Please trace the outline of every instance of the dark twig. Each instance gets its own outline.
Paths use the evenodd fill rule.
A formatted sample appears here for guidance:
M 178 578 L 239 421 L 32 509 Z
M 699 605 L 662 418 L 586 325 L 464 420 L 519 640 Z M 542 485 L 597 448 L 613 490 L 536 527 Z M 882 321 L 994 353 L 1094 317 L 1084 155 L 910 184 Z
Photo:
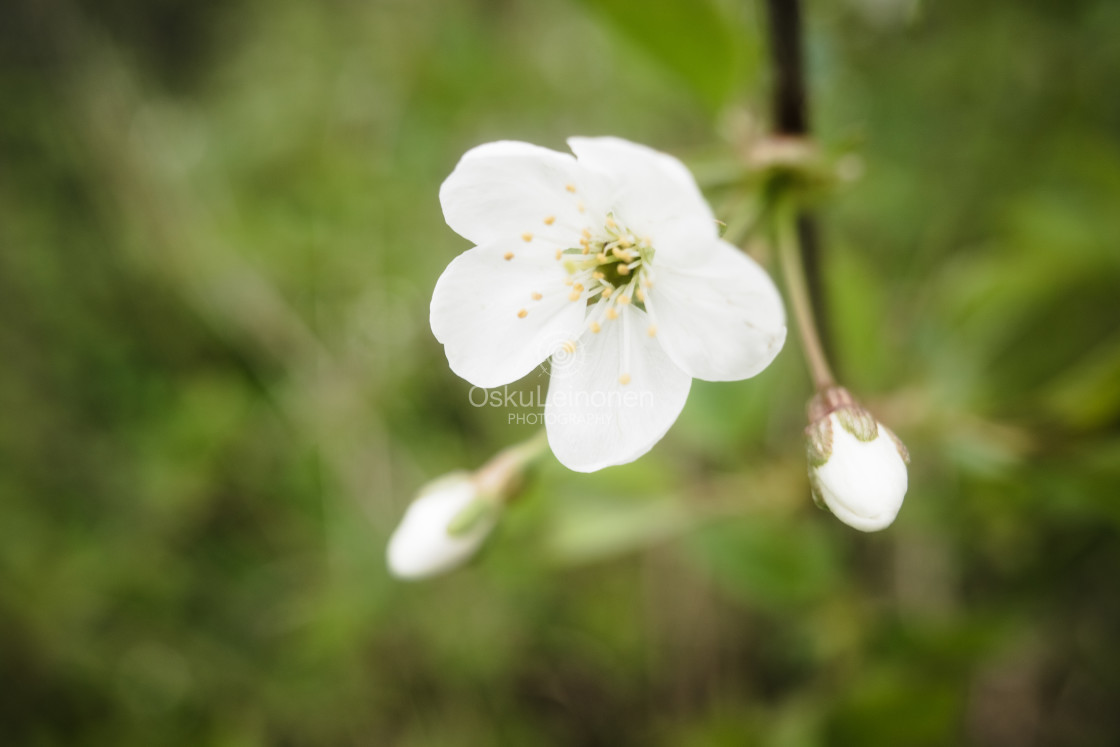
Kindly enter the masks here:
M 801 0 L 766 0 L 770 37 L 770 52 L 774 77 L 772 93 L 773 123 L 774 134 L 781 136 L 807 137 L 810 130 L 802 38 Z M 833 358 L 828 330 L 822 318 L 825 302 L 820 263 L 821 248 L 818 221 L 812 212 L 802 209 L 797 214 L 797 233 L 805 279 L 821 346 L 829 359 Z

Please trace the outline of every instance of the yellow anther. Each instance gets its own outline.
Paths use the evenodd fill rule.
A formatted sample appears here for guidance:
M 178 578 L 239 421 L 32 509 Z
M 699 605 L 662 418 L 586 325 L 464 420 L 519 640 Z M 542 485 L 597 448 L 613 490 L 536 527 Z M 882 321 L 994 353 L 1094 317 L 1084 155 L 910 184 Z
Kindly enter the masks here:
M 517 316 L 520 318 L 524 318 L 528 315 L 528 311 L 526 309 L 522 309 L 518 311 Z
M 565 341 L 562 346 L 565 351 L 570 354 L 574 352 L 576 348 L 576 343 L 573 341 Z
M 601 280 L 605 278 L 605 277 L 604 273 L 598 271 L 594 271 L 596 272 L 593 272 L 592 277 L 597 280 Z
M 576 188 L 574 184 L 566 184 L 565 189 L 570 193 L 574 193 L 576 192 Z
M 581 230 L 581 235 L 586 239 L 590 239 L 592 234 L 591 233 L 589 229 L 585 228 Z
M 627 248 L 633 245 L 633 243 L 629 237 L 622 237 L 618 240 L 621 247 Z
M 578 301 L 581 297 L 581 292 L 573 290 L 569 295 L 569 301 Z
M 628 250 L 617 248 L 619 247 L 612 247 L 612 254 L 618 258 L 628 262 L 633 260 L 634 256 L 632 252 Z
M 581 292 L 585 290 L 585 286 L 580 283 L 575 283 L 573 287 L 573 290 Z
M 608 286 L 603 289 L 602 294 L 603 298 L 609 298 L 614 291 L 613 287 Z
M 640 302 L 644 302 L 646 299 L 646 295 L 644 291 L 641 287 L 637 287 L 635 294 Z
M 608 216 L 606 220 L 606 225 L 611 228 L 615 228 L 618 224 L 613 218 Z
M 533 300 L 541 300 L 543 297 L 541 293 L 537 292 L 532 292 L 531 296 Z
M 629 296 L 622 293 L 618 298 L 617 302 L 621 305 L 627 305 L 631 303 L 631 300 Z
M 590 246 L 588 245 L 584 245 L 582 252 L 583 255 L 589 255 L 590 253 Z
M 544 225 L 553 225 L 556 219 L 555 216 L 550 215 L 543 219 Z
M 521 235 L 522 241 L 528 242 L 532 241 L 534 235 L 530 232 L 526 232 Z
M 651 325 L 647 331 L 649 337 L 655 337 L 657 333 L 657 329 L 656 325 Z
M 561 260 L 563 252 L 561 249 L 557 249 L 555 253 L 555 258 L 557 261 Z
M 628 265 L 624 264 L 619 264 L 617 268 L 618 273 L 623 276 L 628 275 L 631 271 Z
M 511 261 L 514 257 L 514 253 L 512 252 L 506 252 L 503 256 L 503 258 L 507 261 Z
M 584 213 L 585 211 L 585 207 L 584 203 L 581 201 L 577 203 L 577 208 L 580 213 Z
M 607 318 L 612 320 L 617 319 L 618 315 L 617 309 L 613 305 L 607 309 L 606 316 Z
M 601 325 L 596 321 L 592 321 L 589 326 L 591 331 L 594 333 L 599 333 L 601 329 Z
M 631 380 L 631 376 L 627 373 L 623 373 L 619 378 L 619 383 L 624 386 L 629 384 Z
M 574 284 L 574 280 L 573 279 L 569 277 L 570 278 L 565 278 L 563 282 L 565 285 L 570 286 Z

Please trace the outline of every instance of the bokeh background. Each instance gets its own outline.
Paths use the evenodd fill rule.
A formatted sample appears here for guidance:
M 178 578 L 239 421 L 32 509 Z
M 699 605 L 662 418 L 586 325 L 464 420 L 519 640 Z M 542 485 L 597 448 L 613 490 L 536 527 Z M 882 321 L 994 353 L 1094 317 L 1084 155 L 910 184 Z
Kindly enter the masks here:
M 533 434 L 501 408 L 474 408 L 427 328 L 427 306 L 436 277 L 466 243 L 443 225 L 436 190 L 467 147 L 505 137 L 561 148 L 566 135 L 617 134 L 685 158 L 705 184 L 742 167 L 744 149 L 766 120 L 768 72 L 762 7 L 748 0 L 376 0 L 372 1 L 9 0 L 0 12 L 0 740 L 9 745 L 1106 745 L 1119 741 L 1120 519 L 1120 5 L 1112 0 L 851 0 L 807 4 L 813 122 L 825 153 L 839 158 L 848 180 L 821 205 L 828 324 L 842 377 L 911 447 L 908 502 L 890 531 L 860 535 L 811 505 L 800 436 L 809 385 L 794 337 L 772 367 L 752 381 L 695 385 L 682 419 L 647 459 L 590 476 L 569 473 L 549 458 L 482 554 L 468 569 L 420 585 L 392 581 L 384 566 L 384 544 L 418 485 Z M 736 190 L 710 190 L 717 214 L 733 211 Z

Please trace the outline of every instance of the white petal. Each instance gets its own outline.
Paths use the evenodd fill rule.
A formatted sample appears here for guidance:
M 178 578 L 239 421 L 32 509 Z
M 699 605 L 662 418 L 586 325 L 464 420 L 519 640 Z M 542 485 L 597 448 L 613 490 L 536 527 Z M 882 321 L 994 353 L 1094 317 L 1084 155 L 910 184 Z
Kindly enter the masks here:
M 646 306 L 658 330 L 658 337 L 675 363 L 695 378 L 711 381 L 738 380 L 754 376 L 768 366 L 782 347 L 786 336 L 785 317 L 780 296 L 771 278 L 755 261 L 726 242 L 718 240 L 708 260 L 689 268 L 663 267 L 654 259 L 654 285 L 648 290 Z
M 616 219 L 640 237 L 647 235 L 652 239 L 660 261 L 666 264 L 684 264 L 703 256 L 710 248 L 711 240 L 717 237 L 717 224 L 691 173 L 680 161 L 668 155 L 622 139 L 610 137 L 591 138 L 574 137 L 567 140 L 580 165 L 609 177 L 613 190 L 609 200 Z
M 434 335 L 444 346 L 450 367 L 456 374 L 478 387 L 501 386 L 521 378 L 546 359 L 564 342 L 578 336 L 585 313 L 585 303 L 569 301 L 570 289 L 562 283 L 568 274 L 553 254 L 528 250 L 522 241 L 479 246 L 465 252 L 452 261 L 437 282 L 431 303 L 430 320 Z
M 577 246 L 583 228 L 601 228 L 605 219 L 603 179 L 580 166 L 571 155 L 523 142 L 501 141 L 478 146 L 467 152 L 440 188 L 440 199 L 446 221 L 453 230 L 477 244 L 531 236 L 532 242 L 548 249 Z
M 907 468 L 897 446 L 884 427 L 880 425 L 878 437 L 869 443 L 861 441 L 843 427 L 835 413 L 830 416 L 832 432 L 832 452 L 826 464 L 815 469 L 816 485 L 819 490 L 819 496 L 841 521 L 861 531 L 875 531 L 885 528 L 893 522 L 903 502 L 908 484 Z
M 481 517 L 464 534 L 452 536 L 447 531 L 449 525 L 478 495 L 468 473 L 454 473 L 434 482 L 422 489 L 418 498 L 412 502 L 390 540 L 387 549 L 387 561 L 392 574 L 399 578 L 410 580 L 424 578 L 447 571 L 462 564 L 476 552 L 495 524 L 499 514 L 497 510 Z
M 550 446 L 557 459 L 569 469 L 586 472 L 633 461 L 650 450 L 676 420 L 686 401 L 692 380 L 668 358 L 654 337 L 649 336 L 649 319 L 641 310 L 626 306 L 618 319 L 603 321 L 600 333 L 585 332 L 572 355 L 566 358 L 554 357 L 545 413 L 545 419 Z

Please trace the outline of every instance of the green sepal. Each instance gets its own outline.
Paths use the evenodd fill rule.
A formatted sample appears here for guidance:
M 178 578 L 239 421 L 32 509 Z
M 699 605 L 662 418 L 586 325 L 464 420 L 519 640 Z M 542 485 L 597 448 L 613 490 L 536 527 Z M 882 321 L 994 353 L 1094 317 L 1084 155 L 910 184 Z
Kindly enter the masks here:
M 447 527 L 447 533 L 455 537 L 465 535 L 482 521 L 491 517 L 497 512 L 497 505 L 492 501 L 477 497 L 452 518 Z
M 830 418 L 826 417 L 813 423 L 806 429 L 807 443 L 807 459 L 811 468 L 818 468 L 826 464 L 831 455 L 833 438 Z
M 868 411 L 857 405 L 852 405 L 834 411 L 842 427 L 862 442 L 872 442 L 879 436 L 877 421 Z

